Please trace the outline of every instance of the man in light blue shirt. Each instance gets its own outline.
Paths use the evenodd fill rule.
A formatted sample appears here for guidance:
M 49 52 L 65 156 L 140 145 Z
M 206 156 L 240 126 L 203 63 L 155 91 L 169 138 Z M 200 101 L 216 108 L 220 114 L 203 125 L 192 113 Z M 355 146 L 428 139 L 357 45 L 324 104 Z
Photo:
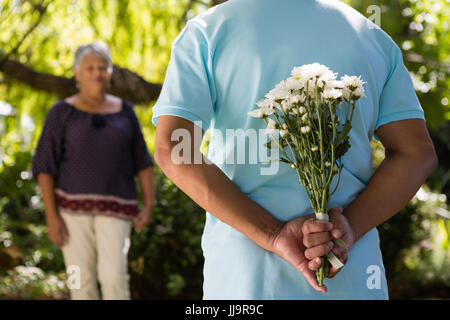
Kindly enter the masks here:
M 410 76 L 403 63 L 401 50 L 386 33 L 355 10 L 342 2 L 330 0 L 232 0 L 208 10 L 189 21 L 173 43 L 170 61 L 161 94 L 153 110 L 153 122 L 157 127 L 155 159 L 166 175 L 206 211 L 206 222 L 202 239 L 202 247 L 205 259 L 203 299 L 388 299 L 388 290 L 376 226 L 393 216 L 410 200 L 436 165 L 436 155 L 425 125 L 424 113 L 416 96 Z M 268 140 L 257 130 L 265 128 L 264 122 L 247 115 L 258 101 L 279 82 L 288 77 L 293 67 L 314 62 L 326 65 L 339 75 L 360 75 L 365 82 L 365 97 L 357 101 L 350 134 L 350 148 L 343 158 L 344 165 L 338 190 L 330 200 L 329 208 L 342 206 L 352 241 L 346 264 L 336 276 L 325 281 L 326 290 L 317 287 L 305 267 L 306 263 L 311 269 L 313 254 L 305 254 L 309 247 L 304 242 L 306 215 L 313 213 L 307 196 L 293 169 L 280 162 L 277 167 L 267 168 L 264 143 Z M 182 152 L 189 159 L 198 156 L 199 140 L 194 133 L 213 128 L 208 155 L 213 164 L 175 161 L 173 153 L 181 138 L 193 148 Z M 374 175 L 372 170 L 370 141 L 374 137 L 381 141 L 386 149 L 386 158 Z M 310 231 L 320 239 L 325 230 Z M 345 117 L 345 109 L 340 108 L 338 117 Z M 182 132 L 191 134 L 194 138 L 188 139 Z M 331 220 L 336 227 L 341 222 Z

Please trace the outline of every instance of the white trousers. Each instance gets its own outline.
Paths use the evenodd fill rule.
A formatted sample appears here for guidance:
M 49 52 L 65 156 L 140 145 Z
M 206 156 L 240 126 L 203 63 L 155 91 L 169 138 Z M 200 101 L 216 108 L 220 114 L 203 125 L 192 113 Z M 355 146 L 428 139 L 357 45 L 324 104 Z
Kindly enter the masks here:
M 61 208 L 59 212 L 66 226 L 69 235 L 68 240 L 62 249 L 65 264 L 70 278 L 79 277 L 69 287 L 72 300 L 99 300 L 98 281 L 101 287 L 102 298 L 108 300 L 130 300 L 128 265 L 128 252 L 130 244 L 130 235 L 132 224 L 131 220 L 123 220 L 115 217 L 70 213 Z

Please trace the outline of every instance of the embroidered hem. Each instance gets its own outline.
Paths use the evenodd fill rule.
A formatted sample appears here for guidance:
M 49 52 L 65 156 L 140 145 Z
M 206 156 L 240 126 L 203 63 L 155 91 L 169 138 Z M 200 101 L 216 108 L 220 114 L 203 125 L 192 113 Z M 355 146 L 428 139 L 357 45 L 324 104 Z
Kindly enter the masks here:
M 128 219 L 133 218 L 138 213 L 137 200 L 133 200 L 125 199 L 115 196 L 92 194 L 73 194 L 67 193 L 60 189 L 55 189 L 56 204 L 65 211 L 69 211 L 73 213 L 88 214 L 99 214 Z

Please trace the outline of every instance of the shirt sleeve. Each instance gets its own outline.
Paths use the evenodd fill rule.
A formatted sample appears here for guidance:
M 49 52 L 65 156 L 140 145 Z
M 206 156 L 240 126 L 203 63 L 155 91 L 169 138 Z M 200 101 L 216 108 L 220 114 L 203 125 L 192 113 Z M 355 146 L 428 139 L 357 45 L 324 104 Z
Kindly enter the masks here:
M 133 172 L 136 176 L 138 172 L 150 166 L 153 166 L 153 159 L 148 150 L 142 131 L 139 121 L 135 113 L 133 106 L 128 102 L 128 107 L 130 111 L 133 129 L 132 145 L 133 167 Z
M 401 49 L 394 43 L 394 49 L 393 56 L 391 59 L 391 70 L 383 89 L 380 97 L 379 110 L 378 116 L 374 131 L 378 129 L 381 126 L 390 122 L 408 119 L 417 118 L 425 120 L 424 113 L 419 101 L 415 92 L 413 83 L 410 75 L 404 64 Z M 379 142 L 379 138 L 374 133 L 374 138 Z
M 32 162 L 32 172 L 33 178 L 37 179 L 38 173 L 47 173 L 52 175 L 56 178 L 58 171 L 60 162 L 63 152 L 64 124 L 62 110 L 63 105 L 55 104 L 48 112 L 45 119 L 43 129 L 36 148 L 35 151 Z
M 157 126 L 157 118 L 162 115 L 171 115 L 184 118 L 192 122 L 201 121 L 200 126 L 205 130 L 209 127 L 214 111 L 214 104 L 216 97 L 216 93 L 212 68 L 212 54 L 205 35 L 200 26 L 196 21 L 189 20 L 185 27 L 180 33 L 172 44 L 171 51 L 171 56 L 160 95 L 153 109 L 152 123 Z

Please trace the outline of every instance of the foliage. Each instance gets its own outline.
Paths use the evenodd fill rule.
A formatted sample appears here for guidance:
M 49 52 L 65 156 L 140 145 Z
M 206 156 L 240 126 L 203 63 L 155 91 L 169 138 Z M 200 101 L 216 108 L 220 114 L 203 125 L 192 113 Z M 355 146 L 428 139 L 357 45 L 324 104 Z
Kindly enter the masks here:
M 130 261 L 131 283 L 133 288 L 134 298 L 143 299 L 171 299 L 175 298 L 192 299 L 200 299 L 202 290 L 203 255 L 201 250 L 200 241 L 203 228 L 205 215 L 201 208 L 174 185 L 160 170 L 156 169 L 155 181 L 157 202 L 153 212 L 152 223 L 144 230 L 133 234 L 129 257 Z
M 450 255 L 449 244 L 450 222 L 450 212 L 446 203 L 447 198 L 444 194 L 432 193 L 425 184 L 406 207 L 388 221 L 379 227 L 384 262 L 389 281 L 390 293 L 391 298 L 404 298 L 435 297 L 447 298 L 450 293 Z
M 447 49 L 450 45 L 449 21 L 450 15 L 450 7 L 447 0 L 401 0 L 397 1 L 381 0 L 349 0 L 344 1 L 370 19 L 376 22 L 375 16 L 379 7 L 380 13 L 379 25 L 396 43 L 402 49 L 404 61 L 413 78 L 415 89 L 425 113 L 428 127 L 435 129 L 446 120 L 450 120 L 450 108 L 448 100 L 450 94 L 449 90 L 450 84 L 450 57 Z
M 420 193 L 402 211 L 380 227 L 381 244 L 392 297 L 406 298 L 436 296 L 449 297 L 448 219 L 436 214 L 447 210 L 450 188 L 450 151 L 449 64 L 449 6 L 446 0 L 344 0 L 367 17 L 372 14 L 368 7 L 375 5 L 381 8 L 381 27 L 390 35 L 403 51 L 404 60 L 413 77 L 417 94 L 425 111 L 427 122 L 439 156 L 440 166 L 430 177 Z M 72 77 L 73 53 L 78 45 L 102 39 L 110 46 L 114 63 L 137 73 L 148 81 L 162 84 L 169 59 L 171 44 L 188 19 L 208 8 L 212 1 L 172 0 L 120 0 L 102 1 L 81 0 L 75 1 L 51 0 L 0 0 L 0 56 L 10 53 L 10 57 L 40 72 Z M 38 91 L 10 79 L 0 71 L 0 298 L 67 298 L 67 290 L 60 285 L 64 282 L 64 266 L 61 252 L 46 236 L 44 209 L 36 182 L 31 179 L 31 160 L 46 114 L 53 103 L 59 98 L 45 91 Z M 157 201 L 152 222 L 145 230 L 133 234 L 129 258 L 133 299 L 171 298 L 201 298 L 202 271 L 203 259 L 200 246 L 200 237 L 204 219 L 201 209 L 166 178 L 160 171 L 156 170 Z M 149 149 L 154 150 L 154 126 L 150 123 L 153 102 L 136 109 Z M 374 141 L 374 171 L 384 156 L 384 149 Z M 44 15 L 42 8 L 48 5 Z
M 48 239 L 46 232 L 44 207 L 40 199 L 40 190 L 34 180 L 30 179 L 31 153 L 19 151 L 10 155 L 16 162 L 2 165 L 0 191 L 0 298 L 34 299 L 59 299 L 68 297 L 68 291 L 65 285 L 64 263 L 61 250 Z M 204 221 L 203 211 L 156 168 L 155 171 L 156 203 L 150 225 L 140 232 L 133 231 L 129 256 L 129 268 L 131 279 L 132 297 L 136 299 L 167 299 L 184 298 L 197 299 L 201 298 L 203 259 L 200 242 Z M 7 188 L 12 185 L 19 186 L 13 195 Z M 137 182 L 139 201 L 142 206 L 140 186 Z

